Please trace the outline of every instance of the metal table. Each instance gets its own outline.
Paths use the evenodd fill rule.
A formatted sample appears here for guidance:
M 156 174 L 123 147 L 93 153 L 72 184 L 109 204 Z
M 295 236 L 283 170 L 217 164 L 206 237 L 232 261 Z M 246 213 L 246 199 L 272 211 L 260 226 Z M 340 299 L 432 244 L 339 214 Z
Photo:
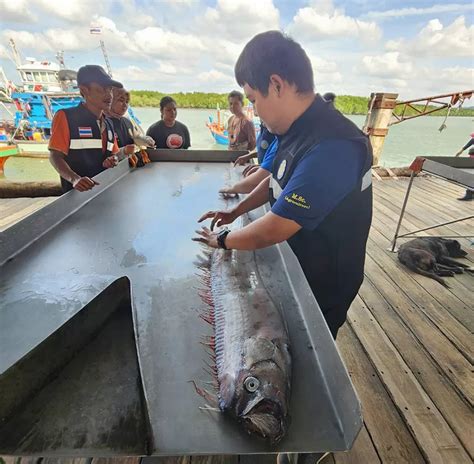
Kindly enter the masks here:
M 201 246 L 191 240 L 201 212 L 224 205 L 216 193 L 234 171 L 229 161 L 240 153 L 156 150 L 149 153 L 153 163 L 132 171 L 125 162 L 96 176 L 100 184 L 88 193 L 70 192 L 2 233 L 0 240 L 0 454 L 55 456 L 77 456 L 245 454 L 285 451 L 315 452 L 349 450 L 362 424 L 360 404 L 321 313 L 296 259 L 286 243 L 254 252 L 259 274 L 284 312 L 289 327 L 294 363 L 291 408 L 292 422 L 287 436 L 276 448 L 244 433 L 236 423 L 219 413 L 201 410 L 202 398 L 196 394 L 190 380 L 209 381 L 203 368 L 206 355 L 199 341 L 209 328 L 197 316 L 204 306 L 197 294 L 196 258 Z M 263 214 L 261 208 L 250 219 Z
M 399 232 L 414 179 L 419 172 L 423 171 L 441 178 L 455 184 L 469 188 L 474 190 L 474 158 L 440 157 L 417 157 L 410 166 L 411 171 L 412 171 L 404 200 L 391 247 L 392 252 L 396 251 L 396 242 L 400 237 L 411 238 L 422 237 L 415 234 L 436 228 L 474 218 L 474 214 L 428 227 L 401 234 Z M 468 238 L 473 236 L 448 236 L 444 235 L 443 238 L 457 238 L 461 237 Z

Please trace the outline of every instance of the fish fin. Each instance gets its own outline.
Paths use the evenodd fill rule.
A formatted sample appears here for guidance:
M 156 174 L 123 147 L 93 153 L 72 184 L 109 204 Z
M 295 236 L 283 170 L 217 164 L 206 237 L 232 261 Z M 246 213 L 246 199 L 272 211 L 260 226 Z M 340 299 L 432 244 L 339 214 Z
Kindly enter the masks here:
M 202 397 L 214 408 L 218 408 L 218 404 L 217 395 L 213 393 L 208 390 L 199 387 L 194 380 L 189 381 L 192 383 L 195 389 L 196 393 L 197 393 Z

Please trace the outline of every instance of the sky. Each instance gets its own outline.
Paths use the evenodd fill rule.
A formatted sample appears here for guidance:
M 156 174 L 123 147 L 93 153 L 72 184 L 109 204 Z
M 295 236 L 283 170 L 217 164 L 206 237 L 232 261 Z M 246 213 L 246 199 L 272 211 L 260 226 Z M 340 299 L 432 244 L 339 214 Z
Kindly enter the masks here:
M 100 38 L 105 41 L 114 76 L 129 89 L 157 90 L 168 93 L 182 91 L 227 92 L 238 87 L 233 76 L 233 66 L 246 42 L 259 32 L 280 29 L 302 44 L 312 62 L 316 89 L 320 93 L 331 91 L 337 94 L 369 96 L 371 92 L 396 92 L 403 99 L 429 96 L 474 88 L 473 52 L 474 48 L 474 4 L 471 0 L 450 2 L 440 0 L 386 1 L 354 0 L 350 1 L 328 0 L 17 0 L 0 0 L 0 65 L 11 80 L 18 83 L 18 75 L 10 58 L 9 39 L 13 38 L 23 57 L 54 61 L 56 52 L 63 49 L 67 68 L 76 69 L 85 64 L 105 64 L 99 46 Z M 102 36 L 90 35 L 90 25 L 102 26 Z

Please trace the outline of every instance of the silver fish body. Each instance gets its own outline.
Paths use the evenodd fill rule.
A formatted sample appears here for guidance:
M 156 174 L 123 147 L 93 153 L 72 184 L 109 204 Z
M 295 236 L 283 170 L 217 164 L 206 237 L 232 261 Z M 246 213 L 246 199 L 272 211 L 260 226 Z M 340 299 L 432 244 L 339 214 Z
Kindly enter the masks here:
M 265 288 L 258 273 L 254 251 L 231 251 L 217 250 L 211 254 L 209 282 L 212 311 L 211 319 L 215 330 L 214 340 L 216 372 L 218 384 L 218 400 L 219 408 L 235 417 L 249 433 L 260 435 L 273 443 L 280 441 L 287 431 L 289 419 L 289 403 L 291 391 L 291 363 L 290 346 L 287 328 L 281 314 Z

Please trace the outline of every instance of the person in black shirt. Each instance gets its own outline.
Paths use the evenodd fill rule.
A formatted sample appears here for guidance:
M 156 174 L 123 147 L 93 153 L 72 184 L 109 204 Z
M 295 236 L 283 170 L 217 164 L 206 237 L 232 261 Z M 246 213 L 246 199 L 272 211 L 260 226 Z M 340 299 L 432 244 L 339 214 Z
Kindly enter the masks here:
M 191 145 L 190 135 L 187 127 L 182 123 L 176 120 L 177 112 L 177 108 L 175 100 L 171 97 L 165 95 L 160 102 L 161 120 L 153 124 L 147 131 L 147 135 L 153 138 L 156 144 L 156 148 L 175 149 L 188 149 Z

